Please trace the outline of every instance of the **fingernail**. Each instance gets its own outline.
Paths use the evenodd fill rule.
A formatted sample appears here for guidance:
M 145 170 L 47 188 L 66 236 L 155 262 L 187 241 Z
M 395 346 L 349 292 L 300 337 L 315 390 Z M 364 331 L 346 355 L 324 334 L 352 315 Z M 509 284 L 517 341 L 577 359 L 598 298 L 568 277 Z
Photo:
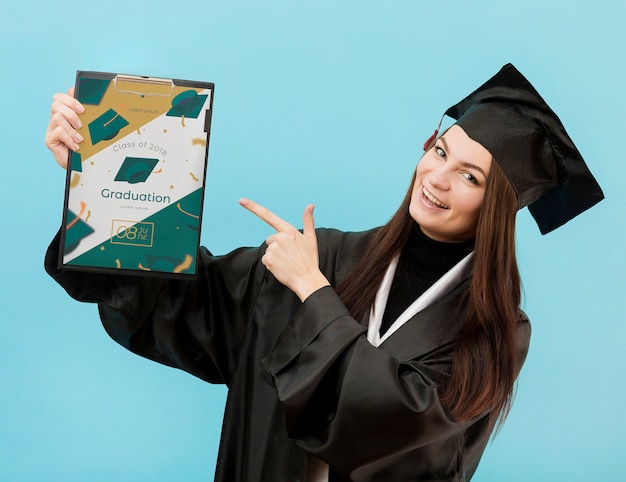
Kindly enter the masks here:
M 77 104 L 75 109 L 77 113 L 82 113 L 84 112 L 84 108 L 81 104 Z
M 239 200 L 239 204 L 242 206 L 247 206 L 249 204 L 249 200 L 244 198 L 242 198 Z
M 82 126 L 82 123 L 79 118 L 76 123 L 76 126 L 79 130 Z
M 76 133 L 75 136 L 74 135 L 76 141 L 80 143 L 81 142 L 84 140 L 82 136 L 80 134 Z

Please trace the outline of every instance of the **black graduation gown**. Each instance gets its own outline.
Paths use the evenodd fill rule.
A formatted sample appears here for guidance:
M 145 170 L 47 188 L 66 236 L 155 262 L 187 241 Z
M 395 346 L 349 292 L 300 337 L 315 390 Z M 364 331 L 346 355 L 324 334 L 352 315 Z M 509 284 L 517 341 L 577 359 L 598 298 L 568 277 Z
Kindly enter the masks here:
M 447 373 L 453 353 L 454 322 L 445 338 L 440 333 L 441 322 L 457 312 L 459 297 L 468 280 L 412 318 L 377 349 L 366 340 L 366 327 L 352 318 L 332 288 L 321 288 L 303 303 L 271 275 L 259 261 L 266 247 L 238 249 L 225 256 L 213 256 L 203 247 L 196 282 L 119 275 L 105 275 L 57 269 L 58 235 L 46 255 L 46 270 L 76 300 L 97 303 L 104 329 L 116 341 L 138 355 L 187 371 L 211 383 L 225 383 L 229 388 L 215 479 L 222 482 L 283 481 L 302 481 L 309 452 L 328 463 L 345 481 L 411 481 L 468 480 L 474 472 L 493 428 L 486 415 L 465 424 L 449 420 L 438 399 L 436 383 L 442 373 Z M 334 287 L 354 265 L 371 233 L 345 233 L 335 230 L 317 229 L 320 267 Z M 518 334 L 519 360 L 524 360 L 528 347 L 531 326 L 521 312 Z

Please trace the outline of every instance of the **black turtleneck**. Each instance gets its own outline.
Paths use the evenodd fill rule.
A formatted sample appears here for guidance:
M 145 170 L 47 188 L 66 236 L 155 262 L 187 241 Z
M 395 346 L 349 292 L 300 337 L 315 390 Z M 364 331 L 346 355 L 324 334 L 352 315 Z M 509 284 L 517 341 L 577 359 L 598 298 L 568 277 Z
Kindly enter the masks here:
M 395 320 L 422 294 L 457 263 L 474 249 L 474 240 L 458 243 L 436 241 L 423 234 L 418 225 L 414 223 L 408 239 L 401 252 L 379 333 L 384 334 Z

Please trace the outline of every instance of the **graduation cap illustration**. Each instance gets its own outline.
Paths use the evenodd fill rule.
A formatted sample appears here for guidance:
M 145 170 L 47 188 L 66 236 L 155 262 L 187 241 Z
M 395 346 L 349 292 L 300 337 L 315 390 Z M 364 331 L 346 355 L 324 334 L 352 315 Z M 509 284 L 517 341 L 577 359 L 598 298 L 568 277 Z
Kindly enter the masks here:
M 191 230 L 192 231 L 196 231 L 197 233 L 200 229 L 198 224 L 182 223 L 181 222 L 181 226 L 183 226 L 186 228 Z
M 86 105 L 99 105 L 111 81 L 106 79 L 80 78 L 78 81 L 77 100 Z
M 145 255 L 144 257 L 147 265 L 146 267 L 152 271 L 173 272 L 179 273 L 184 272 L 190 268 L 193 262 L 193 258 L 189 255 L 186 255 L 180 258 L 171 256 L 151 255 Z
M 109 140 L 114 138 L 119 133 L 121 129 L 129 125 L 129 122 L 120 115 L 114 109 L 109 109 L 101 115 L 88 124 L 88 127 L 92 143 L 94 145 L 104 140 Z
M 131 184 L 134 184 L 146 181 L 152 171 L 158 162 L 158 159 L 152 158 L 126 157 L 116 175 L 114 181 L 125 181 Z
M 506 64 L 498 73 L 461 101 L 448 109 L 445 114 L 456 120 L 456 125 L 460 126 L 468 136 L 486 148 L 503 170 L 517 194 L 519 209 L 528 206 L 543 235 L 556 229 L 603 199 L 603 192 L 557 116 L 525 77 L 511 64 Z
M 82 157 L 80 153 L 72 151 L 70 161 L 70 167 L 72 171 L 81 172 L 82 172 Z
M 85 238 L 94 232 L 94 229 L 70 210 L 67 210 L 67 222 L 65 236 L 65 254 L 68 254 L 78 247 L 79 243 Z
M 199 94 L 194 90 L 187 90 L 182 92 L 173 98 L 171 104 L 172 106 L 166 114 L 167 116 L 193 118 L 197 118 L 199 115 L 207 97 L 207 94 Z

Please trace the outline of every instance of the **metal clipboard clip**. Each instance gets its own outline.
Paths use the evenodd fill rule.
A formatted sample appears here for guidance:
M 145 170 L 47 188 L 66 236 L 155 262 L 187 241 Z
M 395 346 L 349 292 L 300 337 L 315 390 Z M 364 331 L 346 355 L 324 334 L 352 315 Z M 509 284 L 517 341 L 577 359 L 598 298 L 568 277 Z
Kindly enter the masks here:
M 118 75 L 113 79 L 114 89 L 116 92 L 144 96 L 155 96 L 172 97 L 175 85 L 173 80 L 167 79 L 140 76 L 122 75 Z

